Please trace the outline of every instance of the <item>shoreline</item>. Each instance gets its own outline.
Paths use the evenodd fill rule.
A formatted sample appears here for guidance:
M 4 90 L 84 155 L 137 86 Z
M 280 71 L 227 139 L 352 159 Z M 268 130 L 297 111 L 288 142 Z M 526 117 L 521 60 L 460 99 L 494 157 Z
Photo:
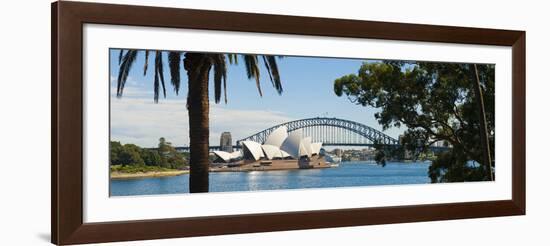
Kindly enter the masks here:
M 115 171 L 110 173 L 110 179 L 129 179 L 148 178 L 167 177 L 183 175 L 183 174 L 187 174 L 190 172 L 187 170 L 172 170 L 170 171 L 162 171 L 144 172 L 128 173 Z
M 323 156 L 319 156 L 315 155 L 308 160 L 270 160 L 248 161 L 244 161 L 237 163 L 232 166 L 230 164 L 226 164 L 219 166 L 210 168 L 210 172 L 240 172 L 263 171 L 271 171 L 294 170 L 321 169 L 331 167 L 325 160 Z
M 263 171 L 267 172 L 270 171 L 278 171 L 299 170 L 306 170 L 321 169 L 332 168 L 329 166 L 315 167 L 307 168 L 285 167 L 276 167 L 263 166 L 259 167 L 240 167 L 218 168 L 210 168 L 210 170 L 209 171 L 213 173 L 218 172 L 244 172 Z

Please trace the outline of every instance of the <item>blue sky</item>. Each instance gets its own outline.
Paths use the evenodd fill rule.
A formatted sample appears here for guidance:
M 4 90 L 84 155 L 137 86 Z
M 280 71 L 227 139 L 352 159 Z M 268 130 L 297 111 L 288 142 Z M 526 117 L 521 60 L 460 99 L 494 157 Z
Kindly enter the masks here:
M 373 116 L 377 109 L 352 104 L 346 97 L 339 97 L 334 94 L 333 83 L 335 79 L 347 74 L 356 73 L 360 66 L 366 60 L 350 59 L 306 57 L 293 57 L 287 56 L 278 60 L 279 69 L 284 91 L 280 96 L 273 87 L 263 63 L 259 64 L 263 97 L 259 96 L 254 80 L 249 80 L 246 76 L 246 71 L 243 65 L 229 65 L 227 75 L 228 103 L 213 104 L 213 86 L 210 87 L 211 110 L 210 111 L 211 145 L 217 145 L 222 131 L 231 131 L 234 140 L 243 138 L 274 125 L 297 119 L 321 116 L 341 118 L 359 122 L 380 130 L 382 129 Z M 116 78 L 118 74 L 118 60 L 119 50 L 114 49 L 110 50 L 111 115 L 111 140 L 137 144 L 146 147 L 151 147 L 157 145 L 159 137 L 164 137 L 177 146 L 188 145 L 187 111 L 185 107 L 185 100 L 187 93 L 187 76 L 182 68 L 182 82 L 179 94 L 175 93 L 169 81 L 170 77 L 167 65 L 163 66 L 167 88 L 167 99 L 161 98 L 158 104 L 153 104 L 153 54 L 149 54 L 149 69 L 146 76 L 143 76 L 144 52 L 140 52 L 130 74 L 122 98 L 116 98 Z M 404 128 L 391 128 L 384 132 L 395 138 L 404 131 Z M 167 61 L 166 53 L 163 61 Z

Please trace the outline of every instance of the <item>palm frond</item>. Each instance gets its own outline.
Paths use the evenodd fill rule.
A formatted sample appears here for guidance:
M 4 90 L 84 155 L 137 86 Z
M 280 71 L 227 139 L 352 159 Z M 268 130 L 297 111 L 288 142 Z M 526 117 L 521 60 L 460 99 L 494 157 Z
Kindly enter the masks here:
M 267 59 L 265 55 L 262 55 L 262 59 L 266 68 L 267 69 L 270 80 L 274 86 L 273 78 L 270 66 L 269 65 Z
M 270 74 L 270 78 L 272 81 L 273 86 L 274 86 L 278 93 L 280 95 L 283 91 L 282 84 L 280 78 L 278 67 L 275 56 L 271 56 L 267 55 L 268 56 L 262 56 L 264 57 L 264 61 L 267 60 L 268 65 L 266 65 L 267 69 Z M 280 59 L 283 56 L 279 56 Z
M 136 59 L 137 54 L 137 50 L 128 50 L 124 56 L 122 57 L 117 80 L 117 97 L 121 97 L 122 96 L 124 87 L 128 77 L 129 72 Z
M 118 65 L 120 66 L 122 59 L 123 55 L 123 51 L 125 50 L 121 49 L 120 50 L 118 58 Z
M 153 83 L 154 89 L 154 102 L 157 103 L 158 103 L 159 93 L 159 84 L 158 71 L 159 70 L 155 69 L 154 80 L 154 85 Z
M 277 61 L 275 58 L 275 56 L 267 56 L 267 61 L 269 64 L 270 69 L 271 67 L 271 73 L 273 76 L 273 81 L 275 88 L 279 94 L 283 93 L 283 84 L 281 81 L 281 76 L 279 73 L 279 66 L 277 65 Z M 278 56 L 279 59 L 284 56 Z
M 149 50 L 145 50 L 145 57 L 144 64 L 143 75 L 146 76 L 146 73 L 148 68 L 148 64 Z
M 227 69 L 226 60 L 224 55 L 222 54 L 215 54 L 217 55 L 212 55 L 213 60 L 214 74 L 214 85 L 215 103 L 219 103 L 221 96 L 221 91 L 222 81 L 223 83 L 223 87 L 225 103 L 227 103 L 226 79 Z
M 238 56 L 235 54 L 227 54 L 228 60 L 229 58 L 229 63 L 232 64 L 238 65 Z
M 156 65 L 161 83 L 163 91 L 164 98 L 166 98 L 166 92 L 164 76 L 163 61 L 162 51 L 157 51 L 157 56 Z
M 227 66 L 225 58 L 225 56 L 221 55 L 221 58 L 223 62 L 224 66 L 224 76 L 223 81 L 224 99 L 226 105 L 227 103 Z M 237 62 L 236 60 L 235 62 Z
M 180 69 L 181 53 L 179 52 L 169 52 L 168 56 L 171 79 L 171 83 L 174 88 L 176 95 L 178 95 L 180 87 L 181 82 L 180 77 Z
M 260 83 L 260 73 L 257 62 L 257 56 L 255 55 L 242 55 L 245 62 L 245 66 L 247 73 L 247 77 L 250 79 L 254 78 L 255 79 L 257 88 L 260 95 L 261 96 L 263 96 Z
M 166 92 L 164 79 L 163 70 L 162 52 L 160 51 L 156 51 L 155 58 L 155 64 L 154 85 L 154 100 L 156 104 L 158 102 L 160 86 L 162 86 L 163 92 L 164 97 L 166 98 Z

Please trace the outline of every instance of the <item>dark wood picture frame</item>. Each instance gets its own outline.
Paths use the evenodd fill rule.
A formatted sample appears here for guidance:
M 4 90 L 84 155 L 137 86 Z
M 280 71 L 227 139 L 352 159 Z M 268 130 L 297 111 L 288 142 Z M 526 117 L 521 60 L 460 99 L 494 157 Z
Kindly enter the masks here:
M 211 235 L 319 228 L 427 221 L 515 215 L 524 215 L 526 206 L 525 187 L 525 31 L 517 31 L 380 22 L 304 17 L 196 10 L 154 7 L 68 2 L 63 1 L 52 3 L 52 50 L 51 105 L 52 109 L 51 124 L 52 128 L 51 173 L 51 242 L 57 244 L 69 244 Z M 239 215 L 97 223 L 83 223 L 83 65 L 83 43 L 82 31 L 84 23 L 180 28 L 325 36 L 379 39 L 507 46 L 512 47 L 512 154 L 512 199 L 508 200 L 365 208 Z

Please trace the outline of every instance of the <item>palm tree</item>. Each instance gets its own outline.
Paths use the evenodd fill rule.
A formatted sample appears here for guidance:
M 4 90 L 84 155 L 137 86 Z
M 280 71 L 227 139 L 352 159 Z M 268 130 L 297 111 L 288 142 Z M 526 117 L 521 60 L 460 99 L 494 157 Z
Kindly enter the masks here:
M 189 118 L 190 154 L 190 164 L 189 189 L 191 193 L 202 192 L 208 192 L 209 186 L 209 96 L 209 78 L 210 70 L 214 68 L 214 92 L 215 102 L 219 104 L 223 85 L 224 100 L 227 104 L 226 76 L 227 72 L 227 60 L 232 64 L 238 64 L 239 57 L 244 61 L 248 79 L 255 79 L 258 91 L 261 97 L 262 93 L 260 82 L 260 70 L 258 64 L 260 59 L 264 63 L 273 86 L 280 95 L 283 91 L 275 56 L 265 55 L 246 55 L 184 52 L 176 52 L 171 51 L 167 54 L 172 86 L 177 95 L 180 88 L 180 66 L 182 62 L 188 77 L 188 85 L 187 106 Z M 163 71 L 163 60 L 162 51 L 152 51 L 144 50 L 145 56 L 145 64 L 143 70 L 145 76 L 148 69 L 148 57 L 150 52 L 155 52 L 154 67 L 154 102 L 158 102 L 161 86 L 164 97 L 166 97 L 166 90 Z M 119 72 L 117 82 L 117 97 L 122 96 L 126 80 L 139 51 L 131 49 L 129 50 L 121 50 L 119 54 Z

